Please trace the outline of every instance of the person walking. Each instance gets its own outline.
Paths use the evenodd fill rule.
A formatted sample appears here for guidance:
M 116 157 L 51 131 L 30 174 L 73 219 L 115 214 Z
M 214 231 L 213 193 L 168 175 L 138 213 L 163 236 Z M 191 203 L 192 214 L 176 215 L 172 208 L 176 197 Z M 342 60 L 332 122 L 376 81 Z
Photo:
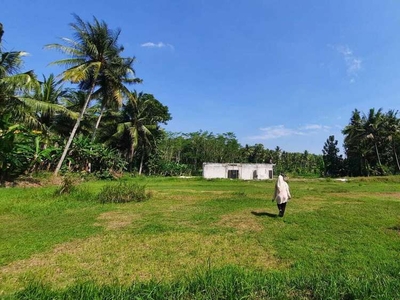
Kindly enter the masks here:
M 283 217 L 285 212 L 286 206 L 288 200 L 291 199 L 291 195 L 289 190 L 289 186 L 285 180 L 284 179 L 284 175 L 280 174 L 278 177 L 275 187 L 275 192 L 272 201 L 276 201 L 279 212 L 279 217 Z

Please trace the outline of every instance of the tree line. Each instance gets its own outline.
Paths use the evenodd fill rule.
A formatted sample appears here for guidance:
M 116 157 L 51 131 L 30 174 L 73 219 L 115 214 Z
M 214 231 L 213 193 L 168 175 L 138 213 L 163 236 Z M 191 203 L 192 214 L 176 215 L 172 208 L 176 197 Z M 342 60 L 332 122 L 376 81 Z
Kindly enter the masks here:
M 372 108 L 365 114 L 356 109 L 352 112 L 349 124 L 342 130 L 344 137 L 344 146 L 346 157 L 344 158 L 338 154 L 337 143 L 332 135 L 329 137 L 324 146 L 323 152 L 326 172 L 332 176 L 373 176 L 397 174 L 400 172 L 400 166 L 398 157 L 399 153 L 398 145 L 400 142 L 400 120 L 398 117 L 398 111 L 392 110 L 385 112 L 381 109 Z
M 265 148 L 263 144 L 247 145 L 244 146 L 240 145 L 234 133 L 230 132 L 221 134 L 215 134 L 205 131 L 200 131 L 189 133 L 167 133 L 164 138 L 160 140 L 156 151 L 149 161 L 149 173 L 169 175 L 183 175 L 187 174 L 198 175 L 202 174 L 202 167 L 204 162 L 222 163 L 271 163 L 275 164 L 275 173 L 283 172 L 300 175 L 306 175 L 321 176 L 324 167 L 322 155 L 311 154 L 307 150 L 302 153 L 294 153 L 283 151 L 279 146 L 272 150 Z
M 136 77 L 134 67 L 135 57 L 123 56 L 124 47 L 118 43 L 120 30 L 111 30 L 104 21 L 93 18 L 92 22 L 86 22 L 74 14 L 74 21 L 70 25 L 74 38 L 62 38 L 59 43 L 48 44 L 45 48 L 58 50 L 66 57 L 50 64 L 63 67 L 64 71 L 58 76 L 51 74 L 38 79 L 34 71 L 22 72 L 23 60 L 27 53 L 23 51 L 7 51 L 3 48 L 2 41 L 4 30 L 0 24 L 0 182 L 10 181 L 21 175 L 45 170 L 55 172 L 87 172 L 102 178 L 108 178 L 125 171 L 141 174 L 161 175 L 200 175 L 203 162 L 240 162 L 259 163 L 272 162 L 277 163 L 281 161 L 287 171 L 300 172 L 315 172 L 315 166 L 322 164 L 318 155 L 286 153 L 277 147 L 274 151 L 266 149 L 260 144 L 242 147 L 233 133 L 214 134 L 209 132 L 177 133 L 166 132 L 161 126 L 171 120 L 170 110 L 151 94 L 129 89 L 128 86 L 141 83 L 142 79 Z
M 142 174 L 171 176 L 182 175 L 201 175 L 203 162 L 275 163 L 275 173 L 284 172 L 298 175 L 327 176 L 361 176 L 391 174 L 400 170 L 397 149 L 399 138 L 399 120 L 395 111 L 384 112 L 372 110 L 365 116 L 355 109 L 348 126 L 344 129 L 346 158 L 340 157 L 336 139 L 331 135 L 325 144 L 321 155 L 307 153 L 290 153 L 279 148 L 267 149 L 261 144 L 241 146 L 233 132 L 218 134 L 205 131 L 186 133 L 173 133 L 165 131 L 162 126 L 172 119 L 169 109 L 151 94 L 128 88 L 143 81 L 136 76 L 134 68 L 135 57 L 123 56 L 124 47 L 118 43 L 120 30 L 111 30 L 104 21 L 93 18 L 92 22 L 86 22 L 74 14 L 74 21 L 70 25 L 74 38 L 62 38 L 59 43 L 49 44 L 44 48 L 58 50 L 66 57 L 51 63 L 65 68 L 59 76 L 52 74 L 39 79 L 33 70 L 22 72 L 25 51 L 6 51 L 1 43 L 5 31 L 0 23 L 0 184 L 13 180 L 22 174 L 44 171 L 55 172 L 77 172 L 94 175 L 100 178 L 112 178 L 123 172 Z

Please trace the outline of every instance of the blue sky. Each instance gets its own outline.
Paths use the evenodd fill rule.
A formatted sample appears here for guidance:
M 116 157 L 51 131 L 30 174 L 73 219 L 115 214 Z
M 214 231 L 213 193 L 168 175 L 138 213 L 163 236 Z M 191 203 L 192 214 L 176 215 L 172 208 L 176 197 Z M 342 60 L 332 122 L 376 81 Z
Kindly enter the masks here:
M 38 75 L 58 74 L 61 70 L 47 64 L 62 57 L 58 52 L 43 49 L 46 44 L 58 42 L 60 37 L 73 37 L 69 24 L 74 21 L 71 13 L 75 13 L 87 22 L 95 17 L 106 22 L 110 28 L 121 28 L 120 43 L 125 47 L 124 56 L 136 56 L 135 74 L 145 81 L 131 89 L 153 94 L 159 101 L 168 106 L 173 119 L 165 127 L 167 131 L 188 133 L 201 130 L 219 134 L 233 132 L 242 145 L 261 143 L 271 150 L 278 146 L 288 152 L 308 152 L 320 154 L 325 141 L 332 134 L 342 144 L 342 128 L 348 124 L 352 111 L 356 108 L 366 113 L 371 108 L 400 110 L 400 3 L 395 0 L 213 0 L 113 0 L 71 0 L 67 1 L 33 0 L 2 1 L 0 8 L 0 20 L 5 30 L 3 46 L 8 50 L 24 50 L 31 54 L 25 61 L 24 70 L 34 69 Z

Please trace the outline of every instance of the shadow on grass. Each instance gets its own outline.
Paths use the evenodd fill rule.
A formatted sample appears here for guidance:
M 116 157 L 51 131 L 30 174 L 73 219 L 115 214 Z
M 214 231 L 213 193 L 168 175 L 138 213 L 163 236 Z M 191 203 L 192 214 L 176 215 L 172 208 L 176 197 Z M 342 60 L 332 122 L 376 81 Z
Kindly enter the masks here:
M 264 216 L 275 218 L 278 217 L 278 214 L 275 214 L 267 212 L 260 212 L 252 211 L 251 213 L 254 215 L 259 217 Z

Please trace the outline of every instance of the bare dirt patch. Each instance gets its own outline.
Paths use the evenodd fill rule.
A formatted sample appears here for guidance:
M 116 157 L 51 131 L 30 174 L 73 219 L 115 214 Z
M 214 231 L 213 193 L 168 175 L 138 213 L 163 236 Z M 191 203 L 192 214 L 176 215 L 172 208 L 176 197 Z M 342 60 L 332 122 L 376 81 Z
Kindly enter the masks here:
M 5 187 L 8 188 L 14 187 L 31 188 L 39 187 L 56 185 L 60 185 L 62 182 L 62 177 L 60 176 L 50 176 L 46 178 L 35 178 L 28 176 L 22 176 L 20 177 L 14 181 L 10 182 L 5 182 Z

